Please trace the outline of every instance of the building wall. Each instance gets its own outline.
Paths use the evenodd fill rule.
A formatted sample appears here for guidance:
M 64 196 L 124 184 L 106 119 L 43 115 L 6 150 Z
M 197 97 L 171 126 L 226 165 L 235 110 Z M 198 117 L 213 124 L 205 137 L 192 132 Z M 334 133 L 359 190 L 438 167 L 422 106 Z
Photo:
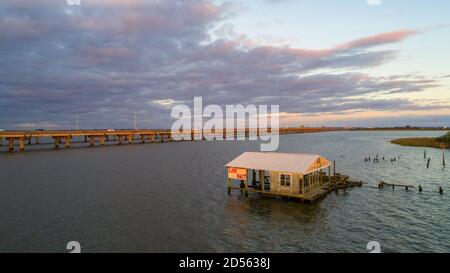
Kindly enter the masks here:
M 299 179 L 304 177 L 302 175 L 289 173 L 270 172 L 270 190 L 273 194 L 274 193 L 295 194 L 296 195 L 300 194 L 300 186 Z M 279 176 L 281 174 L 287 174 L 291 175 L 291 187 L 283 187 L 280 185 Z

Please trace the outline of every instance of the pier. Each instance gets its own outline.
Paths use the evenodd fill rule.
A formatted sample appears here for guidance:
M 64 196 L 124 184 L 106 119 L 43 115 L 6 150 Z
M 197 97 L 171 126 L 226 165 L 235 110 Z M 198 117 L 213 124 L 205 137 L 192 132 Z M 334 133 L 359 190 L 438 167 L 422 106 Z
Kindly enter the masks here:
M 302 127 L 298 128 L 281 128 L 277 131 L 269 129 L 262 130 L 256 129 L 229 130 L 211 131 L 210 132 L 193 130 L 187 132 L 183 132 L 178 135 L 174 135 L 170 130 L 57 130 L 15 131 L 4 131 L 0 132 L 0 151 L 4 151 L 3 146 L 7 146 L 6 152 L 25 151 L 26 146 L 37 145 L 41 145 L 43 139 L 51 140 L 53 144 L 54 149 L 59 149 L 63 148 L 68 149 L 72 147 L 74 138 L 81 138 L 87 147 L 104 146 L 108 143 L 113 142 L 118 145 L 138 143 L 155 143 L 181 141 L 206 140 L 206 136 L 211 135 L 219 136 L 223 139 L 229 140 L 232 139 L 249 139 L 253 136 L 258 136 L 278 133 L 284 135 L 333 131 L 344 130 L 341 128 L 307 128 Z

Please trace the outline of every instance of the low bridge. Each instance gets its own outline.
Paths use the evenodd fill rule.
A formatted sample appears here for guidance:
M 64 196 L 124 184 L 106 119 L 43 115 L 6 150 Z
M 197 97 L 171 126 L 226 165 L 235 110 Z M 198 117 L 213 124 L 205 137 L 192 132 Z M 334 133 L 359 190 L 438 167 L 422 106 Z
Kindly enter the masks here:
M 269 129 L 262 130 L 257 129 L 209 131 L 209 132 L 191 130 L 190 134 L 185 132 L 175 136 L 170 130 L 71 130 L 15 131 L 4 131 L 0 132 L 0 151 L 5 142 L 8 152 L 14 152 L 17 145 L 19 151 L 24 151 L 27 145 L 37 145 L 41 144 L 41 139 L 46 138 L 52 140 L 55 149 L 64 148 L 70 148 L 72 144 L 73 138 L 80 138 L 91 147 L 98 145 L 103 146 L 108 142 L 113 142 L 119 145 L 137 143 L 150 143 L 163 142 L 184 141 L 201 140 L 212 139 L 219 135 L 222 139 L 248 139 L 252 136 L 258 137 L 261 135 L 274 134 L 278 133 Z M 280 128 L 278 132 L 281 135 L 309 133 L 345 130 L 342 128 L 305 128 L 301 128 Z

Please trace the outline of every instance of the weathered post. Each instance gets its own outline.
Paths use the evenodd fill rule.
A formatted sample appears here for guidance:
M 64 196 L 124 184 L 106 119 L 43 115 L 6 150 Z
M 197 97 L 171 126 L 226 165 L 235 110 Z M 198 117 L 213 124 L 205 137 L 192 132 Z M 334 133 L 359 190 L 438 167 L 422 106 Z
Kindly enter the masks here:
M 60 139 L 58 137 L 54 137 L 54 147 L 55 149 L 59 149 L 59 145 Z
M 265 189 L 265 182 L 264 171 L 262 170 L 260 170 L 260 176 L 261 188 L 263 189 L 261 189 L 264 193 Z
M 9 141 L 8 146 L 9 152 L 14 152 L 14 138 L 8 138 L 8 143 Z
M 248 197 L 248 179 L 249 181 L 248 176 L 248 170 L 246 171 L 245 186 L 245 197 Z
M 446 166 L 445 159 L 445 147 L 447 146 L 443 145 L 441 146 L 442 148 L 442 158 L 443 166 L 445 167 Z
M 21 151 L 24 151 L 25 149 L 25 138 L 23 137 L 22 136 L 19 140 L 19 144 L 20 142 L 19 146 Z
M 70 136 L 66 136 L 65 139 L 65 148 L 68 149 L 70 148 L 71 144 L 71 138 Z

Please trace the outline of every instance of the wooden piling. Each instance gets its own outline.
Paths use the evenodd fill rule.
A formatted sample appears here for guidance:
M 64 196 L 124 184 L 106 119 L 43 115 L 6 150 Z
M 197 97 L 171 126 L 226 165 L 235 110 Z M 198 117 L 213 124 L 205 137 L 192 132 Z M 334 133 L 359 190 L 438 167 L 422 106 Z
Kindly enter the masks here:
M 25 149 L 25 138 L 23 137 L 22 136 L 19 140 L 19 147 L 20 151 L 24 151 Z
M 59 145 L 60 139 L 57 137 L 55 137 L 54 140 L 54 147 L 55 149 L 59 149 Z
M 68 149 L 71 147 L 71 138 L 70 136 L 66 136 L 65 139 L 65 148 Z
M 261 191 L 264 192 L 265 190 L 265 178 L 264 171 L 262 170 L 259 171 L 261 187 L 262 188 Z
M 247 173 L 245 181 L 245 197 L 248 197 L 248 173 Z
M 8 148 L 9 152 L 14 152 L 14 138 L 8 138 Z

